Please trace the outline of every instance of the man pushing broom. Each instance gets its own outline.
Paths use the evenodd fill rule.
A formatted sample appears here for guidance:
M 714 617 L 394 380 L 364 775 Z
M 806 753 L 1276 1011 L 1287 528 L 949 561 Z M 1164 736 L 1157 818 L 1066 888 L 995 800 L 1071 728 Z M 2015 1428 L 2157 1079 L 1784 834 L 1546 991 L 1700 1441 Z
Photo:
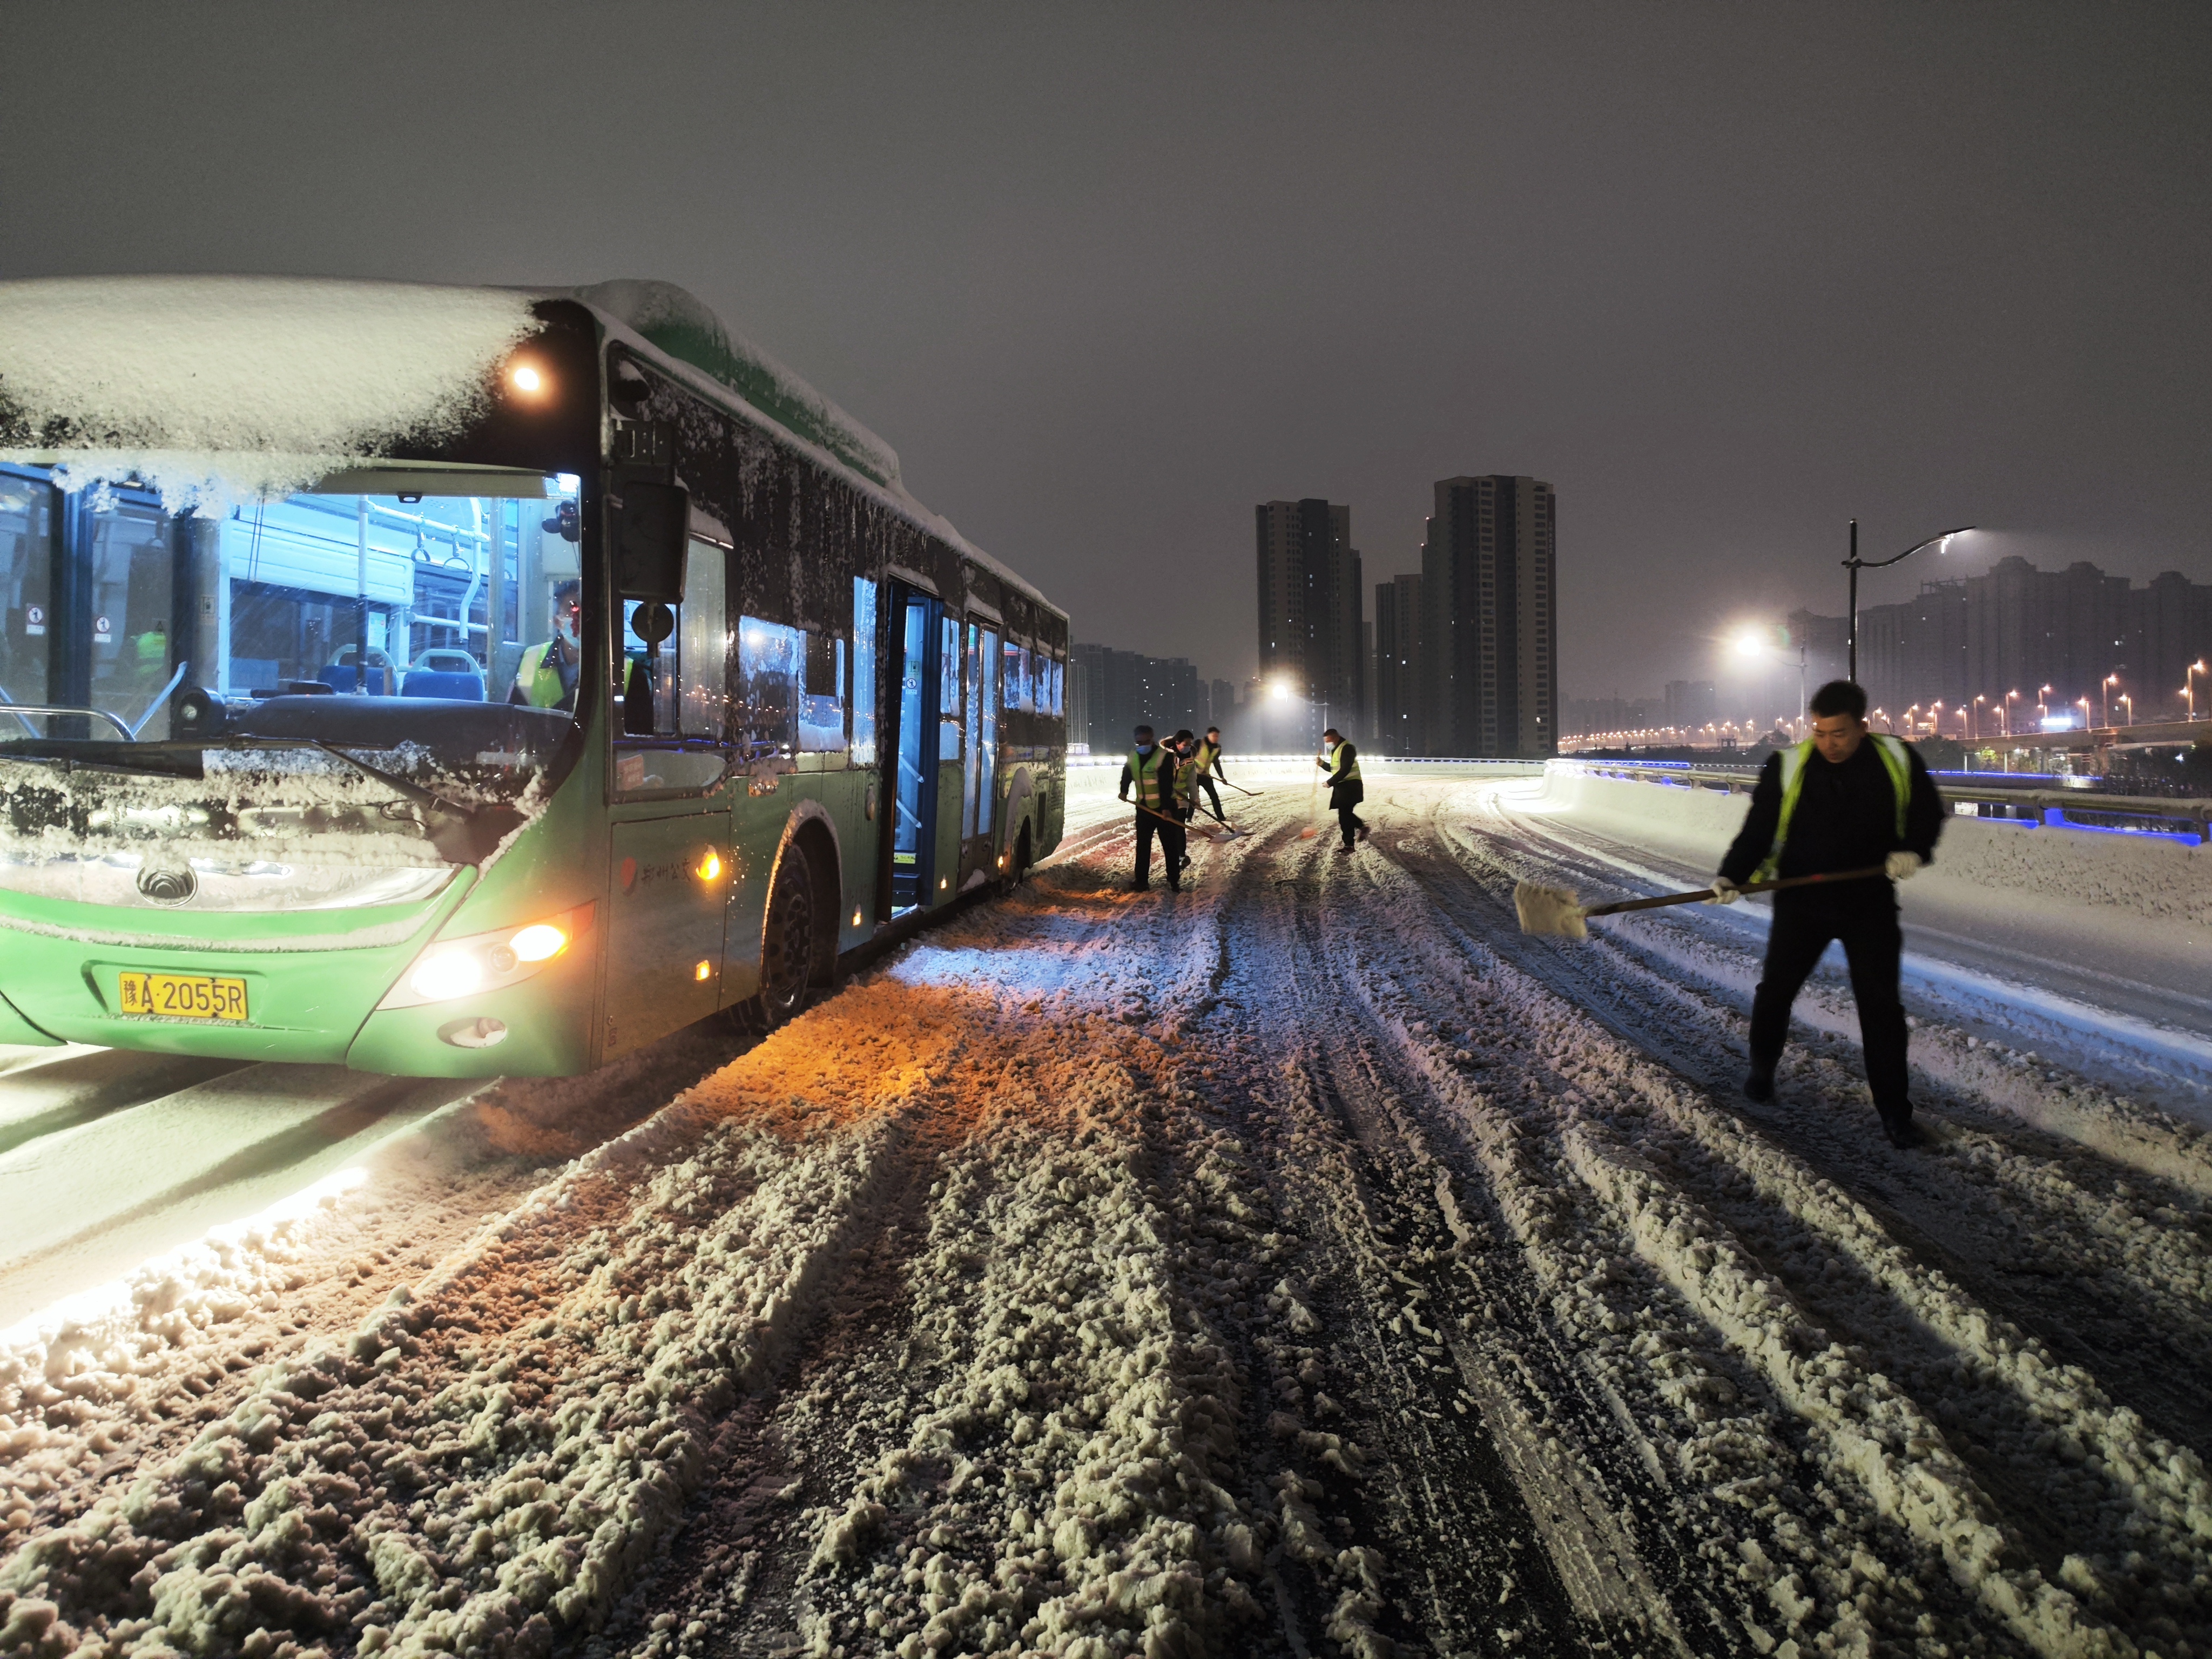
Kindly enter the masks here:
M 1733 903 L 1747 881 L 1838 875 L 1833 884 L 1808 884 L 1776 893 L 1763 974 L 1753 1000 L 1745 1095 L 1753 1102 L 1770 1102 L 1794 999 L 1832 939 L 1843 943 L 1860 1018 L 1869 1085 L 1887 1139 L 1901 1149 L 1918 1143 L 1908 1090 L 1906 1024 L 1899 992 L 1901 933 L 1894 883 L 1910 878 L 1931 860 L 1946 809 L 1918 754 L 1900 738 L 1869 732 L 1866 692 L 1849 680 L 1822 685 L 1811 699 L 1812 735 L 1806 742 L 1769 757 L 1758 781 L 1746 822 L 1720 866 L 1710 902 Z

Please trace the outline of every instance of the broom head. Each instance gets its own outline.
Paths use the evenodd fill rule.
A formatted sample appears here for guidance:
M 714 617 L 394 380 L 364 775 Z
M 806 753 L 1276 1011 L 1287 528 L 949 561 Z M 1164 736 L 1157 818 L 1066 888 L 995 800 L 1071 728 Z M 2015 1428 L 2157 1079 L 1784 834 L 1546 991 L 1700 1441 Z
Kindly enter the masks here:
M 1515 901 L 1521 928 L 1526 933 L 1562 936 L 1579 939 L 1589 937 L 1583 912 L 1576 894 L 1571 890 L 1525 880 L 1516 884 Z

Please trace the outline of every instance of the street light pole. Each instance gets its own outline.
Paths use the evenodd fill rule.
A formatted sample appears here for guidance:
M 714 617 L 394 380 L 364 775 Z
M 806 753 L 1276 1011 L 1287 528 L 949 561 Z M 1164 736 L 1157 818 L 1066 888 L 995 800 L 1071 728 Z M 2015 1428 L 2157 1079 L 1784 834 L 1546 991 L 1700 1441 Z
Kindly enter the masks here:
M 1862 561 L 1858 555 L 1857 524 L 1855 518 L 1850 521 L 1850 556 L 1844 562 L 1849 572 L 1849 612 L 1847 645 L 1847 677 L 1856 683 L 1858 609 L 1858 572 L 1863 568 L 1881 568 L 1893 565 L 1930 545 L 1943 542 L 1951 537 L 1972 531 L 1976 526 L 1961 526 L 1924 539 L 1891 558 L 1875 562 Z

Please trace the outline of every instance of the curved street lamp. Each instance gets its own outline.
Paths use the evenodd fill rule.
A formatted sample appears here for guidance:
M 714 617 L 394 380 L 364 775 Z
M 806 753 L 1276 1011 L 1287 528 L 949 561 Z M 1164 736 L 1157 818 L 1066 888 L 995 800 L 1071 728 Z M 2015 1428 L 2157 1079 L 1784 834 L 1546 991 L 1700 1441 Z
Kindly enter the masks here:
M 1843 562 L 1850 573 L 1847 678 L 1856 683 L 1857 678 L 1856 665 L 1858 609 L 1857 597 L 1859 571 L 1863 568 L 1881 568 L 1893 565 L 1929 546 L 1944 542 L 1951 537 L 1975 530 L 1974 525 L 1961 526 L 1931 536 L 1890 558 L 1876 562 L 1862 561 L 1857 553 L 1857 525 L 1855 518 L 1850 521 L 1850 556 Z

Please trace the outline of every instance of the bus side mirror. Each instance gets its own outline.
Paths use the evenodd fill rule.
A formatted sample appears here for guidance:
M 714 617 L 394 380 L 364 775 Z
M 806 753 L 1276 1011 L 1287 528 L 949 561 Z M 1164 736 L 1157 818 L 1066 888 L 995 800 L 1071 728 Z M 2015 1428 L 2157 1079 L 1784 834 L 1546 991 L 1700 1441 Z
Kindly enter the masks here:
M 689 532 L 689 493 L 677 485 L 633 481 L 609 498 L 614 521 L 615 571 L 619 598 L 681 605 L 684 596 L 684 568 Z

